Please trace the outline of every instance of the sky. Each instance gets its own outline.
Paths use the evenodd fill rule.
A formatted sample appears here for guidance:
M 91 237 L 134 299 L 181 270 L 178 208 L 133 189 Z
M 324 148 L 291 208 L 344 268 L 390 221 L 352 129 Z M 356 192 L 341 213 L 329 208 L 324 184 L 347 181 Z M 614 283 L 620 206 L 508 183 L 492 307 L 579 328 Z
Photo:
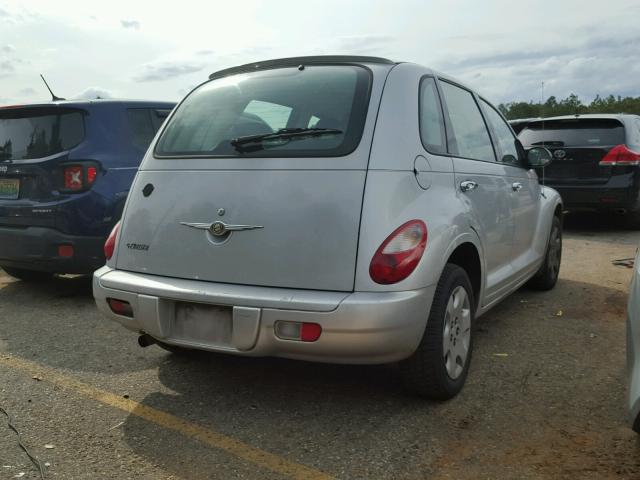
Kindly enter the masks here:
M 0 105 L 45 101 L 51 99 L 38 74 L 43 73 L 57 96 L 68 98 L 104 97 L 178 100 L 216 70 L 251 62 L 281 57 L 330 54 L 369 55 L 422 64 L 453 76 L 480 92 L 494 103 L 540 100 L 544 81 L 544 96 L 563 98 L 573 92 L 586 102 L 598 95 L 640 96 L 640 0 L 579 1 L 569 0 L 533 1 L 473 0 L 313 1 L 268 0 L 201 1 L 185 0 L 169 3 L 135 0 L 83 1 L 0 0 Z

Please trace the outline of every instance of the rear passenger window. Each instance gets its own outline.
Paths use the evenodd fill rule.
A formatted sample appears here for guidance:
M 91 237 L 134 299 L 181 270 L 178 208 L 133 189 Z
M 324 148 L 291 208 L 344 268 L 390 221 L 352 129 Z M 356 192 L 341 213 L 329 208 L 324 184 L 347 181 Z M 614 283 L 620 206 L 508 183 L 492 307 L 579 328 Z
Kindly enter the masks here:
M 483 111 L 497 138 L 499 146 L 500 153 L 502 156 L 500 160 L 502 162 L 512 164 L 516 166 L 520 166 L 520 163 L 518 159 L 518 151 L 516 145 L 516 138 L 505 121 L 497 111 L 489 104 L 485 101 L 481 100 Z
M 157 130 L 154 126 L 151 115 L 151 109 L 143 108 L 137 109 L 128 109 L 127 112 L 128 122 L 132 141 L 135 146 L 143 150 L 147 149 Z
M 166 109 L 153 109 L 151 115 L 151 117 L 154 129 L 156 132 L 161 126 L 172 110 Z
M 487 161 L 495 161 L 495 156 L 489 134 L 479 109 L 472 94 L 466 90 L 443 81 L 441 85 L 449 116 L 457 149 L 451 153 L 468 158 Z
M 142 150 L 146 150 L 153 139 L 156 133 L 170 113 L 170 109 L 137 108 L 127 110 L 128 122 L 133 144 Z
M 420 88 L 420 134 L 423 145 L 429 152 L 436 153 L 446 153 L 446 140 L 443 115 L 434 79 L 427 77 L 422 80 Z

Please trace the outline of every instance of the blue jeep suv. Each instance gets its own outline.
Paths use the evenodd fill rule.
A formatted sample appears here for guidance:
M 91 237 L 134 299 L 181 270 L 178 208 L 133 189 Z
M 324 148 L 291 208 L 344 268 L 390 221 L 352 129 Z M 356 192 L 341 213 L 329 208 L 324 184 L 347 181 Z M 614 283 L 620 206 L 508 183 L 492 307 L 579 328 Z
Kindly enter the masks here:
M 35 105 L 0 107 L 0 267 L 12 276 L 26 280 L 43 279 L 54 273 L 89 273 L 104 264 L 103 244 L 110 231 L 121 215 L 130 186 L 149 143 L 175 104 L 166 102 L 111 100 L 59 101 Z

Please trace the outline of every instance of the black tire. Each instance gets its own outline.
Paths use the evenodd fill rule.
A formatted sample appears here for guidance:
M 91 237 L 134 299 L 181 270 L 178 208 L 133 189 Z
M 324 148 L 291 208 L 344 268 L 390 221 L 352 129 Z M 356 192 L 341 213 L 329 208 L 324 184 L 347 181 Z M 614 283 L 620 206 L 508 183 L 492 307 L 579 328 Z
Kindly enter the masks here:
M 562 223 L 558 217 L 554 216 L 548 242 L 544 261 L 536 275 L 530 280 L 528 285 L 535 289 L 545 291 L 553 289 L 557 282 L 561 263 L 562 251 Z
M 473 349 L 475 301 L 473 292 L 469 278 L 465 270 L 454 264 L 447 264 L 440 278 L 436 290 L 423 337 L 417 349 L 412 356 L 400 363 L 400 371 L 404 383 L 409 390 L 425 397 L 436 400 L 446 400 L 454 397 L 461 391 L 467 377 Z M 469 303 L 469 330 L 468 351 L 461 372 L 456 378 L 452 378 L 447 371 L 443 342 L 445 338 L 445 325 L 447 314 L 447 307 L 452 294 L 461 286 L 466 293 Z
M 7 267 L 2 267 L 3 270 L 9 275 L 13 277 L 24 281 L 31 282 L 41 282 L 49 280 L 53 275 L 52 273 L 39 271 L 21 269 L 17 268 Z

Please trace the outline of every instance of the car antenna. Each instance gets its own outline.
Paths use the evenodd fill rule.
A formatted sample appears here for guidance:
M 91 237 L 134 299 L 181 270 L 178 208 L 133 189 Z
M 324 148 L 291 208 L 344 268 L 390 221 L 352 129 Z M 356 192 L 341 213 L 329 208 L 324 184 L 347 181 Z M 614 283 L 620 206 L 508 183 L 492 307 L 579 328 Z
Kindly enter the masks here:
M 45 85 L 49 91 L 52 97 L 52 101 L 59 101 L 66 100 L 66 99 L 59 97 L 56 96 L 51 89 L 42 74 L 40 74 L 41 77 Z

